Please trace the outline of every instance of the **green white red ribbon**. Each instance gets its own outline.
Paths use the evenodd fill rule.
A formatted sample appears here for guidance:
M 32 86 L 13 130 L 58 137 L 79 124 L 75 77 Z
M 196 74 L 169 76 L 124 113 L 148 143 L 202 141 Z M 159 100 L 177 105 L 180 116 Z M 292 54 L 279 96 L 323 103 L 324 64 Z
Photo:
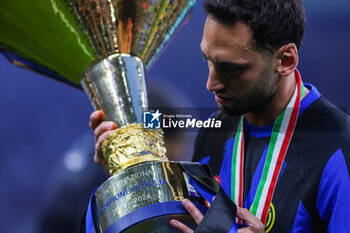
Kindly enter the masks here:
M 304 93 L 304 87 L 299 74 L 298 71 L 295 71 L 297 84 L 292 97 L 287 106 L 283 111 L 276 119 L 274 125 L 262 174 L 250 211 L 265 224 L 268 212 L 272 199 L 278 178 L 287 150 L 295 128 L 299 111 L 301 98 Z M 232 164 L 231 197 L 237 206 L 242 208 L 244 207 L 243 198 L 244 170 L 244 142 L 243 117 L 242 115 L 236 134 L 233 151 Z M 242 220 L 238 219 L 238 223 L 243 224 Z

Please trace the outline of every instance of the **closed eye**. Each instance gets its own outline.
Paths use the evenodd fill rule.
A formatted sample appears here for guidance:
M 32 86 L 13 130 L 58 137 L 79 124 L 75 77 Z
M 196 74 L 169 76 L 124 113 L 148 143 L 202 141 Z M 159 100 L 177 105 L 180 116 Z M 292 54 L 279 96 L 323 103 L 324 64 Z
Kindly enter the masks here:
M 204 60 L 207 61 L 209 60 L 207 56 L 206 56 L 202 50 L 201 50 L 203 57 Z
M 238 77 L 244 73 L 249 67 L 249 65 L 244 64 L 246 65 L 228 64 L 215 64 L 217 70 L 221 75 L 234 77 Z

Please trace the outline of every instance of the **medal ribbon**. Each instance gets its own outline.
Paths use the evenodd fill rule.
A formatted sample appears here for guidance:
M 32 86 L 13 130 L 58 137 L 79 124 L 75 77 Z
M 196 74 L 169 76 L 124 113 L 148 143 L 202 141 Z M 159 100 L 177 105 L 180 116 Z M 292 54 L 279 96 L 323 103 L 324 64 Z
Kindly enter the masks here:
M 268 212 L 272 199 L 274 191 L 282 165 L 291 139 L 294 131 L 299 111 L 301 98 L 304 93 L 304 87 L 299 73 L 295 70 L 297 84 L 292 97 L 287 106 L 280 115 L 276 118 L 270 140 L 262 175 L 251 208 L 251 212 L 265 224 Z M 243 194 L 244 170 L 244 140 L 243 121 L 244 117 L 242 115 L 236 134 L 233 151 L 232 164 L 231 197 L 237 206 L 243 208 Z M 238 218 L 238 224 L 243 224 L 242 220 Z

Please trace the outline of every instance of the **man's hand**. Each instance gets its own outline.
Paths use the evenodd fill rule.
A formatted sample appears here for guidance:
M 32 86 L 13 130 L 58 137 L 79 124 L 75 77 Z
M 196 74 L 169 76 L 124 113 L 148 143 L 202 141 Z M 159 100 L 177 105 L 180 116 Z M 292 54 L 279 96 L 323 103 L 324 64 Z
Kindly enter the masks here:
M 90 125 L 89 123 L 90 128 L 94 131 L 95 141 L 95 148 L 94 161 L 99 165 L 107 172 L 108 172 L 108 168 L 105 159 L 102 154 L 101 149 L 103 142 L 108 136 L 108 135 L 114 131 L 117 127 L 116 123 L 115 123 L 111 121 L 103 121 L 104 117 L 104 114 L 102 110 L 97 110 L 92 113 L 90 117 Z
M 245 221 L 248 225 L 247 227 L 240 228 L 238 231 L 238 233 L 265 233 L 265 227 L 263 223 L 247 209 L 245 208 L 238 208 L 237 211 L 237 217 Z
M 247 227 L 240 228 L 237 233 L 265 233 L 265 227 L 260 220 L 251 213 L 247 209 L 243 208 L 238 208 L 237 211 L 237 217 L 245 221 L 248 225 Z M 198 226 L 202 220 L 204 216 L 202 214 L 196 207 L 192 202 L 187 199 L 183 199 L 182 203 L 187 211 L 188 211 L 195 221 Z M 177 229 L 183 233 L 191 233 L 195 232 L 184 224 L 174 219 L 170 221 L 170 225 Z
M 198 226 L 202 220 L 204 216 L 202 214 L 197 208 L 190 200 L 186 199 L 185 198 L 182 202 L 183 205 L 187 211 L 188 211 L 195 221 Z M 194 232 L 194 231 L 184 224 L 180 222 L 177 220 L 174 219 L 170 221 L 170 225 L 181 231 L 183 233 L 190 233 Z

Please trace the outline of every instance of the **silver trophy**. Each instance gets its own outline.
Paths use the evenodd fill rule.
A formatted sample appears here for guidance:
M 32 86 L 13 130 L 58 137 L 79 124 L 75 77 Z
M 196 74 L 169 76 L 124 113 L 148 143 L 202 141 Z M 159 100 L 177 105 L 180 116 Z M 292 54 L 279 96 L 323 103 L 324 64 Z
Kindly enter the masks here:
M 193 201 L 199 208 L 203 209 L 204 199 L 199 195 L 191 184 L 190 179 L 179 163 L 168 161 L 164 145 L 163 133 L 161 129 L 143 129 L 144 111 L 148 110 L 145 74 L 179 28 L 189 15 L 196 0 L 32 0 L 13 0 L 11 1 L 2 1 L 0 12 L 0 50 L 16 65 L 40 72 L 79 88 L 83 88 L 88 95 L 95 109 L 102 109 L 106 119 L 117 123 L 118 129 L 105 140 L 102 150 L 108 164 L 111 177 L 94 192 L 88 211 L 92 220 L 94 232 L 177 232 L 168 225 L 171 218 L 177 218 L 189 224 L 193 223 L 192 219 L 181 205 L 181 200 L 187 198 Z

